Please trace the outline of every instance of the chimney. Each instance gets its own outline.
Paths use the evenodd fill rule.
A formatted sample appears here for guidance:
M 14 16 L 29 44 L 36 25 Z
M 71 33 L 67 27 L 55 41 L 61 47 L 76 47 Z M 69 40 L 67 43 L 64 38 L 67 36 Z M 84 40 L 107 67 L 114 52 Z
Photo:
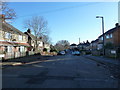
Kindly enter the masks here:
M 29 33 L 31 33 L 31 30 L 29 29 L 26 31 Z
M 118 27 L 119 25 L 119 23 L 116 23 L 115 26 Z
M 0 18 L 2 21 L 3 23 L 5 20 L 5 15 L 1 14 L 0 17 Z

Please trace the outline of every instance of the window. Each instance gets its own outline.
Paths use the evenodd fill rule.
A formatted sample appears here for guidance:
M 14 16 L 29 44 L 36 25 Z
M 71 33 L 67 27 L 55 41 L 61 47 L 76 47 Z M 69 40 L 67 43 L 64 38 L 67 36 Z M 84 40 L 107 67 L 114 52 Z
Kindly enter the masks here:
M 8 46 L 8 52 L 12 52 L 12 46 Z
M 112 34 L 110 34 L 110 38 L 112 38 Z
M 109 37 L 110 39 L 109 35 L 106 35 L 107 40 Z
M 103 40 L 103 37 L 100 37 L 100 40 Z
M 6 32 L 5 37 L 5 38 L 10 39 L 11 37 L 11 33 Z
M 20 34 L 19 36 L 19 40 L 22 40 L 22 36 Z
M 25 51 L 24 46 L 20 46 L 19 48 L 20 52 L 24 52 Z

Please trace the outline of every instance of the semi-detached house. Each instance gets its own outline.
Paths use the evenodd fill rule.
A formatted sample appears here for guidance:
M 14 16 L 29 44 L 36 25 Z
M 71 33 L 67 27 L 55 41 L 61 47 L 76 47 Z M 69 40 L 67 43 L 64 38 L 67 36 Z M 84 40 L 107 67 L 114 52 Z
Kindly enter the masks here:
M 17 29 L 11 25 L 4 21 L 2 21 L 0 22 L 2 27 L 0 27 L 0 53 L 5 55 L 4 58 L 4 59 L 8 59 L 13 58 L 24 56 L 26 55 L 27 48 L 30 46 L 27 42 L 28 42 L 28 36 Z

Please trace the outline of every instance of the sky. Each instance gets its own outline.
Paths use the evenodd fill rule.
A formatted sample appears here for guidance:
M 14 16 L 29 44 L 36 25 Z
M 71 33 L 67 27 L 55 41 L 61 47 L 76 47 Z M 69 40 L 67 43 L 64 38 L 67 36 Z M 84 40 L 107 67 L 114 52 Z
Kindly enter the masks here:
M 24 32 L 28 29 L 24 28 L 24 21 L 27 19 L 29 19 L 34 16 L 42 16 L 48 21 L 49 35 L 51 38 L 52 43 L 55 44 L 57 41 L 62 40 L 67 40 L 71 43 L 70 44 L 74 43 L 78 44 L 79 43 L 79 39 L 80 37 L 80 42 L 86 41 L 87 40 L 91 42 L 93 40 L 97 39 L 102 33 L 102 26 L 101 18 L 96 18 L 96 16 L 102 16 L 104 17 L 104 21 L 105 31 L 115 27 L 115 23 L 119 22 L 118 21 L 118 3 L 116 2 L 9 2 L 9 4 L 8 4 L 10 8 L 14 9 L 17 15 L 17 18 L 10 23 L 11 24 L 18 29 L 23 32 Z

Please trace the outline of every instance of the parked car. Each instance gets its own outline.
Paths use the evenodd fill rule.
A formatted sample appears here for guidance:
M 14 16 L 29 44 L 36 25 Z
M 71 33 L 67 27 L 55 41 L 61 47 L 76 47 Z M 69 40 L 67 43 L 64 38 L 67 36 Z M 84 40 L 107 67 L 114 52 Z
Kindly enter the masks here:
M 65 51 L 61 51 L 57 54 L 60 55 L 65 55 L 66 54 Z
M 78 51 L 73 51 L 72 54 L 75 55 L 80 55 L 80 52 Z

